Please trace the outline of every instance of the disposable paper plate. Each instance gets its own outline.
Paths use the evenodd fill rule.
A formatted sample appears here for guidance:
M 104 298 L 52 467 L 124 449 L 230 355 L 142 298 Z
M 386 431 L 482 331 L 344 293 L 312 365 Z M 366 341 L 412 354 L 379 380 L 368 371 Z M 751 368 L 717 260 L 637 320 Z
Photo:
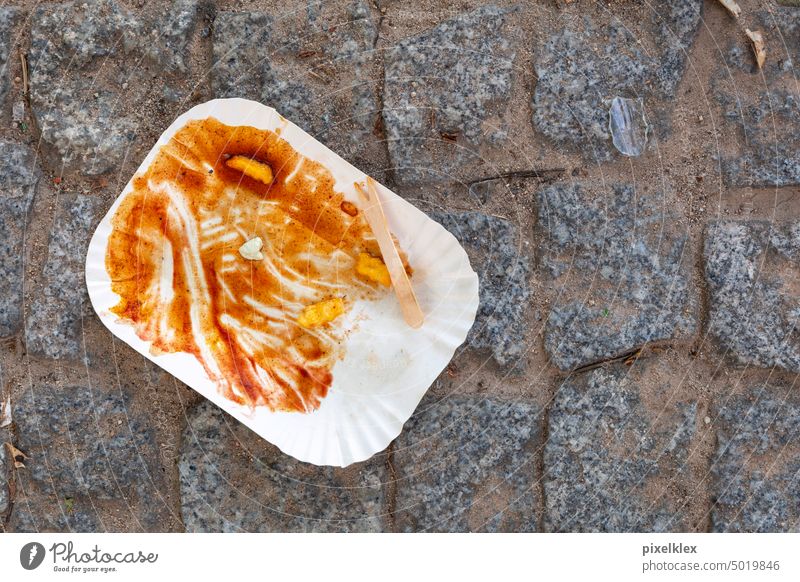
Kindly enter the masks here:
M 316 464 L 343 466 L 366 459 L 385 448 L 396 437 L 430 385 L 442 371 L 466 337 L 474 321 L 478 305 L 478 279 L 463 248 L 446 229 L 384 186 L 379 187 L 389 224 L 413 268 L 412 283 L 426 317 L 423 327 L 413 330 L 404 323 L 395 295 L 389 292 L 376 301 L 360 301 L 345 315 L 344 326 L 353 326 L 345 338 L 345 356 L 332 367 L 333 380 L 329 391 L 318 409 L 310 413 L 274 412 L 263 406 L 252 408 L 237 404 L 222 395 L 199 361 L 189 353 L 152 354 L 149 343 L 140 339 L 132 326 L 110 311 L 119 301 L 106 268 L 105 259 L 114 215 L 125 196 L 133 190 L 133 177 L 95 230 L 87 253 L 86 278 L 91 303 L 101 320 L 115 336 L 222 408 L 268 441 L 296 459 Z M 243 99 L 218 99 L 197 106 L 180 116 L 161 136 L 136 173 L 141 175 L 152 163 L 159 149 L 188 122 L 212 117 L 229 126 L 247 126 L 280 132 L 280 137 L 306 158 L 319 162 L 329 170 L 335 179 L 334 189 L 359 206 L 353 183 L 365 181 L 366 175 L 266 105 Z

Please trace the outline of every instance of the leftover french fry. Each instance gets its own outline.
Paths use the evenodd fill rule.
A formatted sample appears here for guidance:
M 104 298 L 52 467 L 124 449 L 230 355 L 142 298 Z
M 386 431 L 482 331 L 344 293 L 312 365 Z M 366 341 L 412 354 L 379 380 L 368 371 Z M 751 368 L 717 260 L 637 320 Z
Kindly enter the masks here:
M 308 328 L 320 326 L 332 321 L 344 313 L 345 309 L 343 300 L 337 297 L 319 302 L 306 307 L 298 318 L 297 322 L 303 327 Z
M 360 253 L 357 263 L 356 268 L 357 273 L 372 281 L 376 282 L 387 287 L 391 286 L 391 278 L 387 267 L 381 259 L 372 256 L 367 253 Z
M 235 155 L 228 159 L 225 163 L 228 167 L 242 172 L 244 175 L 268 185 L 272 183 L 274 176 L 271 168 L 268 164 L 240 155 Z

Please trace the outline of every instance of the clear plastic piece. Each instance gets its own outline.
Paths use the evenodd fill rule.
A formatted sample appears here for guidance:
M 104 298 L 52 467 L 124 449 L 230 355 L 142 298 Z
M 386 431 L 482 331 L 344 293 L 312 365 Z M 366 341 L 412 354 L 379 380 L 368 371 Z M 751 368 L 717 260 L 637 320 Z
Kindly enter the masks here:
M 641 99 L 631 99 L 619 97 L 614 97 L 609 110 L 609 127 L 614 145 L 620 153 L 626 156 L 636 157 L 643 153 L 646 146 L 649 127 L 644 114 L 644 107 Z

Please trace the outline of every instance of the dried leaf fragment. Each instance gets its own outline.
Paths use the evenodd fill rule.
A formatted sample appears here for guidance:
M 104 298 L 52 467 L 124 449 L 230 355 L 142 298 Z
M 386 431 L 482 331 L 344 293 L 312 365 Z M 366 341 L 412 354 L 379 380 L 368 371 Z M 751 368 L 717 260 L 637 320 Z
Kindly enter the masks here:
M 733 0 L 718 0 L 726 9 L 730 14 L 736 18 L 740 17 L 741 11 L 741 7 Z
M 303 327 L 309 328 L 314 327 L 328 323 L 343 314 L 345 309 L 343 299 L 337 298 L 328 299 L 306 307 L 302 313 L 298 318 L 298 323 Z
M 0 428 L 4 428 L 10 425 L 13 421 L 12 417 L 11 406 L 11 397 L 9 394 L 4 401 L 1 409 L 0 410 Z
M 25 453 L 18 449 L 10 442 L 5 442 L 6 447 L 8 448 L 12 458 L 14 461 L 14 468 L 25 468 L 23 461 L 29 458 Z
M 757 64 L 759 69 L 763 69 L 766 58 L 766 49 L 763 34 L 759 31 L 752 31 L 749 29 L 745 29 L 745 32 L 751 41 L 755 55 Z
M 264 259 L 264 255 L 261 251 L 263 244 L 261 237 L 255 237 L 240 245 L 239 252 L 242 257 L 248 260 L 255 261 L 259 261 Z
M 227 167 L 240 171 L 245 175 L 253 179 L 268 185 L 272 183 L 273 179 L 273 174 L 272 169 L 268 164 L 240 155 L 235 155 L 228 159 L 225 163 Z

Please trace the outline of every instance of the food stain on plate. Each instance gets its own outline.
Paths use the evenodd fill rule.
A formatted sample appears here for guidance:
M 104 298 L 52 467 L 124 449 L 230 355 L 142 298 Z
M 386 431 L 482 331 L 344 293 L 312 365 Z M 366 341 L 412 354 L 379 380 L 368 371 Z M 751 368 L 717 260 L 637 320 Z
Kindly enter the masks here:
M 133 178 L 132 187 L 115 212 L 105 260 L 112 288 L 120 300 L 111 310 L 124 323 L 130 324 L 155 354 L 183 352 L 194 355 L 225 398 L 248 407 L 264 406 L 273 411 L 311 412 L 319 408 L 332 383 L 332 368 L 343 357 L 347 318 L 340 317 L 358 301 L 376 300 L 388 293 L 379 248 L 359 209 L 335 189 L 332 174 L 320 163 L 304 157 L 274 131 L 227 125 L 211 117 L 187 122 L 159 151 L 146 170 Z

